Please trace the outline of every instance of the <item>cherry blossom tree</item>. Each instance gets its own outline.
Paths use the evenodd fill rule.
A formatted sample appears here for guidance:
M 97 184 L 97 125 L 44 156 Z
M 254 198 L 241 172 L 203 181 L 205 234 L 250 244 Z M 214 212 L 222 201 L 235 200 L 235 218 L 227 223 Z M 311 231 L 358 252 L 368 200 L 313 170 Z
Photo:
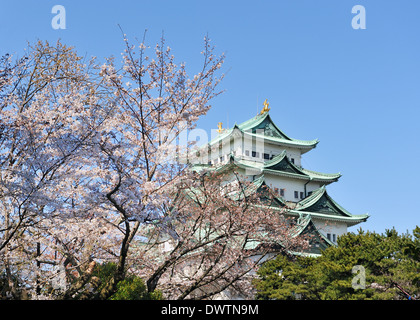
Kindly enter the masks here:
M 125 39 L 126 46 L 121 67 L 111 58 L 99 68 L 93 58 L 86 65 L 75 51 L 59 43 L 55 47 L 41 42 L 30 48 L 30 53 L 15 68 L 10 67 L 10 59 L 4 60 L 4 76 L 1 83 L 2 103 L 1 123 L 2 127 L 2 190 L 1 197 L 2 207 L 1 250 L 6 272 L 11 275 L 9 255 L 13 256 L 14 272 L 24 279 L 26 285 L 39 293 L 57 274 L 55 266 L 63 266 L 67 285 L 58 296 L 65 299 L 77 296 L 91 281 L 91 274 L 97 261 L 117 261 L 116 271 L 110 282 L 96 296 L 105 299 L 115 292 L 117 283 L 125 277 L 126 261 L 130 246 L 139 228 L 152 222 L 157 223 L 165 217 L 171 198 L 162 190 L 175 179 L 184 174 L 186 165 L 177 162 L 175 155 L 183 150 L 176 140 L 180 132 L 193 128 L 198 118 L 209 110 L 208 102 L 219 93 L 214 90 L 223 76 L 216 75 L 223 62 L 224 56 L 215 57 L 209 39 L 206 38 L 203 53 L 203 67 L 194 77 L 188 78 L 185 63 L 177 66 L 163 38 L 153 51 L 154 60 L 145 55 L 149 49 L 143 42 L 136 48 Z
M 122 66 L 118 68 L 113 58 L 102 65 L 99 74 L 102 78 L 101 88 L 107 93 L 108 105 L 112 106 L 111 115 L 112 120 L 103 124 L 99 134 L 100 140 L 95 143 L 90 166 L 94 168 L 96 178 L 89 191 L 89 200 L 102 210 L 100 215 L 111 227 L 115 227 L 121 236 L 118 248 L 112 251 L 112 255 L 117 258 L 117 267 L 114 278 L 100 294 L 101 299 L 107 297 L 115 290 L 116 284 L 124 278 L 126 270 L 126 262 L 130 246 L 139 229 L 151 224 L 160 224 L 165 220 L 172 200 L 166 188 L 186 173 L 186 165 L 178 162 L 175 156 L 183 151 L 183 147 L 176 141 L 182 131 L 194 128 L 197 120 L 209 110 L 209 101 L 220 93 L 215 90 L 222 77 L 217 75 L 225 56 L 216 57 L 207 36 L 204 41 L 203 60 L 202 70 L 192 77 L 188 77 L 185 64 L 176 65 L 170 48 L 166 46 L 164 38 L 154 49 L 154 58 L 150 58 L 147 54 L 148 49 L 144 42 L 133 47 L 124 36 L 126 47 L 122 57 Z
M 261 183 L 262 179 L 250 182 L 232 169 L 225 173 L 203 172 L 185 177 L 177 185 L 167 224 L 158 225 L 145 231 L 143 240 L 137 244 L 136 254 L 132 256 L 131 264 L 147 282 L 149 292 L 159 288 L 169 299 L 200 299 L 213 298 L 222 293 L 221 297 L 230 297 L 253 298 L 253 292 L 251 281 L 261 263 L 274 257 L 278 254 L 288 254 L 292 251 L 301 251 L 308 247 L 308 238 L 294 236 L 296 220 L 284 217 L 284 208 L 273 206 L 276 199 L 268 187 Z
M 36 298 L 71 299 L 106 299 L 112 296 L 128 273 L 143 277 L 149 291 L 160 290 L 170 299 L 211 298 L 229 288 L 245 296 L 252 294 L 249 279 L 261 261 L 271 258 L 275 253 L 303 249 L 307 241 L 293 237 L 293 222 L 284 218 L 280 208 L 270 209 L 266 204 L 276 198 L 267 191 L 255 190 L 256 182 L 247 182 L 232 170 L 228 176 L 207 172 L 202 174 L 192 173 L 188 164 L 180 160 L 194 142 L 180 142 L 183 133 L 195 128 L 197 122 L 210 108 L 210 101 L 219 94 L 218 86 L 223 77 L 220 71 L 225 55 L 216 56 L 209 39 L 205 36 L 202 67 L 195 75 L 189 76 L 185 62 L 177 64 L 164 38 L 153 48 L 147 47 L 145 41 L 133 46 L 124 35 L 125 49 L 120 63 L 111 57 L 101 64 L 94 58 L 87 60 L 80 57 L 75 50 L 58 42 L 54 47 L 43 41 L 31 46 L 26 57 L 14 61 L 7 55 L 0 60 L 0 267 L 5 289 L 0 293 L 10 298 Z M 98 266 L 108 262 L 116 264 L 111 276 L 105 280 L 95 276 Z
M 39 288 L 40 280 L 39 275 L 33 275 L 40 265 L 42 241 L 48 243 L 54 239 L 46 237 L 45 231 L 50 232 L 51 219 L 65 219 L 77 216 L 81 219 L 87 212 L 74 210 L 74 201 L 78 196 L 78 183 L 84 179 L 84 172 L 78 168 L 87 150 L 87 144 L 95 130 L 97 109 L 102 108 L 98 103 L 98 95 L 93 94 L 96 84 L 90 78 L 93 60 L 85 64 L 73 49 L 58 42 L 54 47 L 40 41 L 29 48 L 28 54 L 14 63 L 9 55 L 1 60 L 0 72 L 1 76 L 0 87 L 1 102 L 0 135 L 0 245 L 1 262 L 8 282 L 8 294 L 12 296 L 18 293 L 12 279 L 14 274 L 19 274 L 25 283 L 26 288 Z

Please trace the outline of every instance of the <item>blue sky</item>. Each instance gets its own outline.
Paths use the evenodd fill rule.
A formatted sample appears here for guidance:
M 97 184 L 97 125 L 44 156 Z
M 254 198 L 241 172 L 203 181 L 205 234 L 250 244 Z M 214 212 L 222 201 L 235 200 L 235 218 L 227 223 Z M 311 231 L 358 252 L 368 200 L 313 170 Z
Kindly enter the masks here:
M 75 46 L 79 54 L 101 58 L 113 55 L 119 58 L 124 47 L 118 24 L 122 26 L 129 39 L 141 38 L 147 28 L 147 42 L 153 47 L 163 32 L 178 62 L 185 61 L 191 71 L 198 71 L 203 38 L 208 33 L 218 52 L 227 54 L 223 70 L 227 74 L 220 87 L 226 91 L 212 102 L 212 110 L 198 125 L 210 132 L 220 121 L 231 126 L 251 118 L 262 108 L 262 102 L 267 98 L 270 104 L 270 116 L 286 134 L 298 139 L 320 139 L 317 148 L 304 155 L 302 164 L 305 168 L 323 172 L 342 172 L 340 181 L 327 187 L 330 195 L 353 214 L 369 213 L 371 217 L 366 223 L 359 225 L 365 230 L 381 232 L 394 227 L 400 232 L 410 231 L 420 223 L 420 206 L 415 202 L 420 196 L 420 127 L 418 123 L 420 116 L 420 2 L 407 0 L 393 1 L 334 0 L 240 1 L 124 1 L 10 1 L 0 0 L 0 55 L 7 52 L 22 55 L 28 41 L 61 39 L 66 44 Z M 54 5 L 63 5 L 66 10 L 66 30 L 55 30 L 50 26 L 54 15 L 50 12 Z M 354 5 L 363 5 L 366 10 L 366 30 L 353 30 L 351 23 L 353 16 L 351 10 Z

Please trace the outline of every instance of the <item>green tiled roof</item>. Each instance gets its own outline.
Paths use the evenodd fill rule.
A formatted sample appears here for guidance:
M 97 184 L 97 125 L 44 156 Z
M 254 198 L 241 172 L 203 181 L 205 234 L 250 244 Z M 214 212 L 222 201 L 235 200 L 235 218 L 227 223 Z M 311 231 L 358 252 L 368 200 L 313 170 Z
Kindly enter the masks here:
M 285 201 L 281 198 L 273 195 L 269 196 L 268 191 L 269 187 L 266 185 L 264 176 L 263 175 L 252 181 L 249 185 L 244 188 L 243 192 L 239 192 L 232 193 L 228 195 L 231 199 L 236 200 L 241 200 L 245 198 L 250 196 L 250 195 L 258 193 L 260 196 L 260 200 L 262 200 L 265 205 L 272 207 L 280 208 L 286 207 Z
M 300 236 L 304 236 L 309 234 L 312 236 L 309 240 L 309 244 L 310 246 L 307 253 L 316 254 L 320 254 L 322 249 L 323 250 L 330 246 L 334 246 L 335 244 L 326 238 L 316 227 L 311 218 L 311 215 L 307 214 L 306 216 L 301 214 L 298 219 L 297 224 L 295 228 L 295 237 Z
M 306 236 L 311 235 L 308 237 L 309 243 L 309 248 L 301 252 L 288 252 L 294 255 L 315 256 L 319 256 L 322 250 L 335 245 L 335 244 L 326 238 L 316 227 L 312 220 L 310 215 L 305 216 L 301 215 L 297 221 L 296 225 L 291 228 L 293 228 L 291 234 L 293 238 L 301 236 Z M 246 249 L 251 250 L 257 248 L 262 242 L 255 240 L 251 240 L 246 244 Z M 279 246 L 284 247 L 282 243 L 278 243 Z
M 306 180 L 325 182 L 332 182 L 336 181 L 341 177 L 341 173 L 328 174 L 330 173 L 322 173 L 301 168 L 292 163 L 287 156 L 286 150 L 271 159 L 271 160 L 264 162 L 259 162 L 242 159 L 231 155 L 231 159 L 230 163 L 221 166 L 211 167 L 210 165 L 204 166 L 209 169 L 214 170 L 223 171 L 225 166 L 232 166 L 232 164 L 243 169 L 254 170 L 256 174 L 266 173 L 284 176 Z M 204 167 L 201 165 L 196 166 L 194 165 L 192 169 L 198 171 Z
M 282 198 L 277 198 L 278 201 L 272 204 L 272 207 L 281 209 L 284 213 L 289 215 L 298 216 L 303 213 L 308 214 L 319 219 L 345 222 L 349 226 L 351 226 L 367 220 L 369 216 L 368 214 L 354 215 L 342 207 L 330 197 L 326 191 L 325 185 L 312 192 L 312 194 L 298 202 L 295 207 L 289 208 L 285 211 L 282 209 L 288 206 Z M 262 174 L 258 178 L 254 180 L 249 188 L 245 192 L 247 195 L 254 192 L 260 192 L 262 186 L 266 186 L 263 173 L 272 173 L 268 170 L 261 170 L 255 174 L 257 175 Z M 241 165 L 235 162 L 234 163 L 230 163 L 217 167 L 208 167 L 212 170 L 218 170 L 222 171 L 227 170 L 233 170 L 236 166 L 240 167 Z M 276 163 L 273 158 L 273 161 L 267 162 L 271 165 Z M 235 157 L 231 156 L 231 160 Z
M 315 148 L 319 141 L 317 139 L 313 140 L 300 140 L 291 138 L 279 129 L 271 119 L 268 112 L 261 115 L 258 115 L 238 125 L 235 125 L 232 129 L 227 129 L 211 141 L 210 142 L 210 146 L 228 137 L 236 130 L 242 133 L 244 136 L 262 138 L 268 142 L 276 144 L 292 146 L 299 148 L 308 149 Z
M 368 219 L 369 215 L 367 214 L 358 215 L 354 215 L 342 207 L 329 196 L 324 185 L 318 189 L 314 191 L 311 195 L 300 201 L 293 210 L 290 210 L 291 213 L 295 213 L 299 214 L 306 213 L 310 214 L 315 217 L 322 219 L 334 220 L 339 221 L 344 221 L 353 225 Z
M 274 196 L 270 202 L 266 202 L 264 193 L 267 187 L 264 176 L 264 174 L 254 180 L 247 186 L 243 192 L 236 192 L 225 195 L 234 200 L 241 200 L 244 198 L 256 193 L 261 193 L 262 205 L 252 204 L 253 206 L 261 208 L 269 208 L 276 211 L 281 214 L 297 217 L 297 223 L 293 226 L 292 237 L 311 234 L 310 247 L 306 252 L 290 252 L 294 254 L 312 255 L 315 256 L 319 255 L 322 250 L 334 244 L 323 235 L 317 228 L 313 222 L 313 219 L 324 219 L 330 221 L 340 221 L 346 223 L 349 227 L 363 221 L 366 221 L 369 216 L 368 214 L 362 215 L 353 215 L 339 205 L 328 195 L 324 186 L 316 190 L 309 196 L 297 203 L 295 207 L 291 208 L 287 204 L 282 198 Z M 199 189 L 192 189 L 188 193 L 194 201 L 202 201 L 202 191 Z M 256 240 L 247 243 L 247 249 L 251 250 L 257 248 L 261 243 Z M 231 170 L 235 166 L 230 163 Z M 272 161 L 270 164 L 276 163 L 276 161 Z M 227 169 L 228 165 L 223 167 Z

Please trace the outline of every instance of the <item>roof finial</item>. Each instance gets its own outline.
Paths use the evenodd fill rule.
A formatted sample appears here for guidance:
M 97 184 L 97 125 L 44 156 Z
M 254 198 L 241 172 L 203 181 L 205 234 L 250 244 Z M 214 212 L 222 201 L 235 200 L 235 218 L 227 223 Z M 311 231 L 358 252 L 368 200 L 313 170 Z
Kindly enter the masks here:
M 269 111 L 270 109 L 269 107 L 268 109 L 269 103 L 268 104 L 267 99 L 265 99 L 264 104 L 263 102 L 264 107 L 261 111 L 260 114 L 263 114 Z
M 222 128 L 222 122 L 219 122 L 218 125 L 218 130 L 217 131 L 219 134 L 225 130 L 223 129 Z

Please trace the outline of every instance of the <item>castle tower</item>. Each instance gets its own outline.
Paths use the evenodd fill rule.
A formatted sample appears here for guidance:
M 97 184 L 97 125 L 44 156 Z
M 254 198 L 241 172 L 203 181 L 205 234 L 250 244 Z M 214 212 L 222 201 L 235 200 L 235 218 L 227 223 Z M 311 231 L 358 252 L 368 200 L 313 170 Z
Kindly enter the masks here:
M 229 129 L 221 129 L 223 124 L 219 123 L 218 135 L 196 153 L 193 159 L 189 159 L 192 164 L 192 169 L 196 171 L 206 170 L 223 170 L 228 167 L 234 165 L 236 170 L 249 180 L 266 184 L 277 196 L 279 201 L 285 204 L 286 210 L 282 210 L 283 214 L 301 218 L 300 233 L 310 232 L 314 234 L 318 240 L 313 243 L 310 253 L 319 254 L 321 248 L 336 244 L 337 237 L 347 232 L 347 228 L 368 220 L 369 214 L 353 215 L 333 200 L 327 192 L 328 185 L 339 180 L 341 173 L 322 173 L 302 168 L 302 156 L 316 147 L 319 140 L 298 140 L 290 137 L 280 130 L 278 126 L 274 123 L 269 114 L 268 102 L 264 101 L 264 107 L 259 115 Z

